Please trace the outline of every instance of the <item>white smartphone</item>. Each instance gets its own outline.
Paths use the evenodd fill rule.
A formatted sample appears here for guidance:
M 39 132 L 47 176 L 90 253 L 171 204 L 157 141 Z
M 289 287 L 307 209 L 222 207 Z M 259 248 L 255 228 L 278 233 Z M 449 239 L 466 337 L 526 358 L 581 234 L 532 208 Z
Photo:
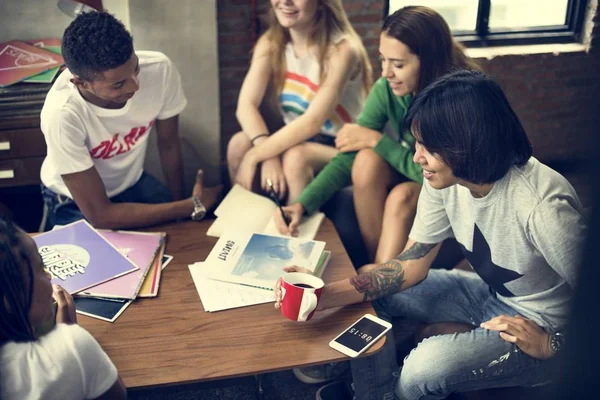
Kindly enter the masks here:
M 366 314 L 341 333 L 329 343 L 331 347 L 350 357 L 356 357 L 360 355 L 391 329 L 392 324 L 371 314 Z

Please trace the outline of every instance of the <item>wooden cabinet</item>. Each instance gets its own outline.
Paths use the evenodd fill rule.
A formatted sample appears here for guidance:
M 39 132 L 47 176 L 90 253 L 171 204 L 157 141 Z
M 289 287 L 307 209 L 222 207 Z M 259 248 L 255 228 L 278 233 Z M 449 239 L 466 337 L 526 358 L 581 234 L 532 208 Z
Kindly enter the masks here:
M 40 129 L 40 123 L 39 116 L 24 116 L 11 118 L 0 118 L 0 214 L 9 214 L 19 226 L 29 232 L 37 231 L 42 218 L 43 204 L 40 188 L 40 169 L 46 154 L 46 146 L 44 137 Z
M 39 117 L 28 117 L 26 118 L 13 118 L 0 120 L 0 187 L 9 187 L 33 185 L 37 185 L 41 183 L 40 178 L 40 169 L 46 154 L 46 146 L 44 138 L 39 125 Z

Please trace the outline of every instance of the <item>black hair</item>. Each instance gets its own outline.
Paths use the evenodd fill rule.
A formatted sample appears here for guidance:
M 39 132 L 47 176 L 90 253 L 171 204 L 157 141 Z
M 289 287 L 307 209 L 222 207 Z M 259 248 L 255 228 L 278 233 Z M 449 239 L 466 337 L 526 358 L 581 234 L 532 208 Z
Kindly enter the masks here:
M 89 82 L 100 79 L 103 72 L 120 66 L 126 63 L 133 54 L 133 39 L 122 23 L 109 13 L 92 11 L 79 14 L 65 30 L 62 41 L 62 55 L 69 70 L 82 79 Z
M 36 340 L 29 318 L 29 311 L 31 306 L 33 293 L 33 271 L 28 257 L 21 241 L 18 236 L 19 229 L 8 217 L 0 216 L 0 346 L 10 341 L 23 342 Z M 28 283 L 25 279 L 26 273 L 28 277 Z
M 512 166 L 523 166 L 532 155 L 532 146 L 517 116 L 499 85 L 492 79 L 480 71 L 459 70 L 445 75 L 417 94 L 410 105 L 405 121 L 405 129 L 409 129 L 417 139 L 429 152 L 437 155 L 445 164 L 449 166 L 456 177 L 475 184 L 492 183 L 502 178 Z

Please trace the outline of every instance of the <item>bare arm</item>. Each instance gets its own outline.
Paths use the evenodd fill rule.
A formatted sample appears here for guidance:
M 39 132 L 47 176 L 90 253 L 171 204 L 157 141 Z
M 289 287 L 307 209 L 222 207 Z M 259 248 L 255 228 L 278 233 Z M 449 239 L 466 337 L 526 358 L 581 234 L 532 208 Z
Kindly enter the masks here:
M 183 168 L 181 153 L 181 147 L 178 132 L 178 116 L 174 116 L 164 120 L 156 120 L 156 126 L 158 134 L 158 147 L 162 169 L 168 186 L 170 190 L 174 200 L 180 200 L 184 197 Z
M 158 204 L 126 203 L 112 203 L 107 196 L 104 185 L 95 167 L 91 167 L 87 170 L 71 174 L 61 175 L 74 200 L 85 217 L 94 227 L 108 229 L 141 227 L 161 223 L 180 218 L 190 217 L 194 207 L 191 198 L 174 202 Z
M 397 257 L 369 271 L 355 276 L 347 280 L 342 280 L 326 285 L 322 293 L 318 309 L 325 309 L 367 301 L 390 295 L 406 289 L 419 283 L 426 278 L 429 268 L 440 248 L 440 244 L 426 244 L 415 242 L 409 239 L 404 251 Z
M 270 58 L 270 44 L 267 39 L 263 36 L 259 40 L 254 50 L 252 61 L 241 88 L 237 104 L 236 115 L 237 119 L 241 126 L 243 131 L 248 137 L 251 140 L 258 135 L 268 133 L 267 126 L 259 111 L 259 107 L 264 97 L 269 82 L 272 76 L 272 70 Z M 266 139 L 261 137 L 254 142 L 255 145 Z
M 282 128 L 252 149 L 247 156 L 251 156 L 254 163 L 258 163 L 278 155 L 290 148 L 305 141 L 319 133 L 324 123 L 339 103 L 341 91 L 355 69 L 358 57 L 356 52 L 347 41 L 342 41 L 329 57 L 328 66 L 328 72 L 324 81 L 304 114 Z
M 100 396 L 95 399 L 97 400 L 127 400 L 127 392 L 125 387 L 120 377 L 118 377 L 114 384 L 104 393 Z

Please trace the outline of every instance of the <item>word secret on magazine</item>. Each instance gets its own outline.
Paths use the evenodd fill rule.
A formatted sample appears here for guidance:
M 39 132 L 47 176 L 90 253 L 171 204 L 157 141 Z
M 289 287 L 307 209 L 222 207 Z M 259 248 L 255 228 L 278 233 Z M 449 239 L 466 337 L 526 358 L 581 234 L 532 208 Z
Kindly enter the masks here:
M 55 250 L 52 246 L 41 246 L 38 250 L 44 264 L 53 277 L 64 281 L 69 277 L 75 276 L 77 274 L 84 274 L 86 265 L 76 261 Z

